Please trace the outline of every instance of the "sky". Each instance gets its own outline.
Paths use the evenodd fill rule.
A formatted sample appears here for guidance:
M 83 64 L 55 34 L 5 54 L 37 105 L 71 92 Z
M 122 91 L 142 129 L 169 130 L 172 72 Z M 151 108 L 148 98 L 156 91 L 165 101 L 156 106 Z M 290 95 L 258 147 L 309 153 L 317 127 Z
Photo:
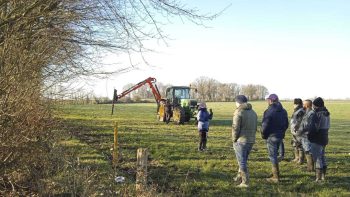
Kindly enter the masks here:
M 350 76 L 347 72 L 347 67 L 350 63 L 350 1 L 346 0 L 224 0 L 217 1 L 206 0 L 182 0 L 190 7 L 196 7 L 203 13 L 217 13 L 225 9 L 221 15 L 212 21 L 205 22 L 206 27 L 196 25 L 188 21 L 175 20 L 162 29 L 172 38 L 167 41 L 167 46 L 161 42 L 153 42 L 148 45 L 156 52 L 144 54 L 149 65 L 145 65 L 141 62 L 138 67 L 129 72 L 109 77 L 108 79 L 96 80 L 92 87 L 96 95 L 112 97 L 113 87 L 121 92 L 123 86 L 129 83 L 137 83 L 151 76 L 164 84 L 181 85 L 188 85 L 201 76 L 213 78 L 223 83 L 252 84 L 264 85 L 272 93 L 276 93 L 281 99 L 290 99 L 298 97 L 304 99 L 312 98 L 319 96 L 328 99 L 343 99 L 350 98 L 350 92 L 347 88 L 350 83 Z M 128 64 L 128 59 L 115 55 L 110 55 L 106 61 L 111 61 L 117 58 L 124 64 Z

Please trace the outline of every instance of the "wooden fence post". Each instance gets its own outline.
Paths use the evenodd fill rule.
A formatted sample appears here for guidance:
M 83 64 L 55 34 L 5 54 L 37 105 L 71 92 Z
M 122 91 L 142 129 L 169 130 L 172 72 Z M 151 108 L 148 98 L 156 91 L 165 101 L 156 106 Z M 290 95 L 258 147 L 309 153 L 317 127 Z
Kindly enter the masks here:
M 118 148 L 118 124 L 119 123 L 115 122 L 114 129 L 114 138 L 113 153 L 113 159 L 112 163 L 114 168 L 117 166 L 118 160 L 119 151 Z
M 136 194 L 137 196 L 141 196 L 146 190 L 147 184 L 147 174 L 148 156 L 149 154 L 147 148 L 139 148 L 137 151 L 137 164 L 136 183 Z

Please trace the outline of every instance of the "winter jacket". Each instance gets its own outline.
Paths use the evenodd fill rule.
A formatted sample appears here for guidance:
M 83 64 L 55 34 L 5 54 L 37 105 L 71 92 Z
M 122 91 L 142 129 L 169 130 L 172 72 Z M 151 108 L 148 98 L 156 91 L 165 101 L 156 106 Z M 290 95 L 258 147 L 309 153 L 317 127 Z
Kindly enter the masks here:
M 305 115 L 303 117 L 299 128 L 296 132 L 296 136 L 300 137 L 307 138 L 308 134 L 312 128 L 313 122 L 315 121 L 314 118 L 315 114 L 314 110 L 310 109 L 308 109 L 305 111 Z
M 263 115 L 262 126 L 262 137 L 263 139 L 267 139 L 269 137 L 274 137 L 278 138 L 283 139 L 285 135 L 285 131 L 287 130 L 289 124 L 288 121 L 288 115 L 286 111 L 283 107 L 280 102 L 274 102 L 276 103 L 272 103 L 264 113 Z
M 209 129 L 209 120 L 211 120 L 213 116 L 213 113 L 209 113 L 206 108 L 202 108 L 198 110 L 197 118 L 198 124 L 198 131 L 203 131 L 207 132 Z
M 300 127 L 300 125 L 302 121 L 303 117 L 305 113 L 305 109 L 304 111 L 303 107 L 298 107 L 300 108 L 296 108 L 291 118 L 290 124 L 291 134 L 295 136 Z
M 235 110 L 233 116 L 232 133 L 232 137 L 234 142 L 239 141 L 237 142 L 251 143 L 255 143 L 255 138 L 257 127 L 257 116 L 256 112 L 252 109 L 252 105 L 249 103 L 243 103 Z
M 325 146 L 328 144 L 328 131 L 330 127 L 330 114 L 328 110 L 325 107 L 315 108 L 315 114 L 314 118 L 312 122 L 313 124 L 312 128 L 308 134 L 308 138 L 311 143 L 314 143 Z

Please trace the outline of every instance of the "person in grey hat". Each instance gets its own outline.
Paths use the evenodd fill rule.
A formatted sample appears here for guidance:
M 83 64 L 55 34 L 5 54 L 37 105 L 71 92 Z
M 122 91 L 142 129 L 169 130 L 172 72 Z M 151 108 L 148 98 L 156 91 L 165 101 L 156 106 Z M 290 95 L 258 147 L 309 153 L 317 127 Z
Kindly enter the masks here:
M 240 182 L 239 187 L 248 187 L 249 180 L 249 176 L 247 163 L 249 154 L 255 142 L 256 137 L 255 137 L 257 129 L 257 116 L 256 112 L 252 108 L 252 104 L 248 103 L 248 99 L 243 95 L 239 95 L 235 97 L 236 104 L 236 108 L 233 114 L 232 134 L 233 146 L 238 164 L 239 168 L 238 173 L 234 181 Z
M 268 103 L 268 109 L 266 109 L 263 115 L 262 126 L 262 138 L 266 140 L 267 148 L 270 160 L 272 164 L 272 172 L 273 176 L 267 179 L 267 181 L 276 183 L 279 182 L 280 171 L 279 170 L 278 151 L 279 146 L 285 135 L 285 131 L 287 130 L 289 124 L 288 119 L 288 114 L 279 101 L 277 94 L 270 94 L 268 98 L 266 99 Z

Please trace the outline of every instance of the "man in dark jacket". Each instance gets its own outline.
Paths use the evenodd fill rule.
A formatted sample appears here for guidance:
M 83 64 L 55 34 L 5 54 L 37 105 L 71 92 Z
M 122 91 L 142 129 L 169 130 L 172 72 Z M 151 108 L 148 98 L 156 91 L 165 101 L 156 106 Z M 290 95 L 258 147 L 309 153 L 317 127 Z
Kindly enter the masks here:
M 325 148 L 328 143 L 328 131 L 330 127 L 330 114 L 326 107 L 324 106 L 324 102 L 322 98 L 318 97 L 313 102 L 313 107 L 315 114 L 312 124 L 312 128 L 308 134 L 308 138 L 311 143 L 311 150 L 313 158 L 316 164 L 316 182 L 325 180 L 325 177 L 327 166 L 325 158 Z
M 285 135 L 285 131 L 287 130 L 288 126 L 288 114 L 279 101 L 277 94 L 270 94 L 267 99 L 268 105 L 268 109 L 264 112 L 263 116 L 262 125 L 262 138 L 266 140 L 269 157 L 272 164 L 272 172 L 273 176 L 266 181 L 278 183 L 279 181 L 279 172 L 278 157 L 277 159 L 278 153 L 278 148 Z

